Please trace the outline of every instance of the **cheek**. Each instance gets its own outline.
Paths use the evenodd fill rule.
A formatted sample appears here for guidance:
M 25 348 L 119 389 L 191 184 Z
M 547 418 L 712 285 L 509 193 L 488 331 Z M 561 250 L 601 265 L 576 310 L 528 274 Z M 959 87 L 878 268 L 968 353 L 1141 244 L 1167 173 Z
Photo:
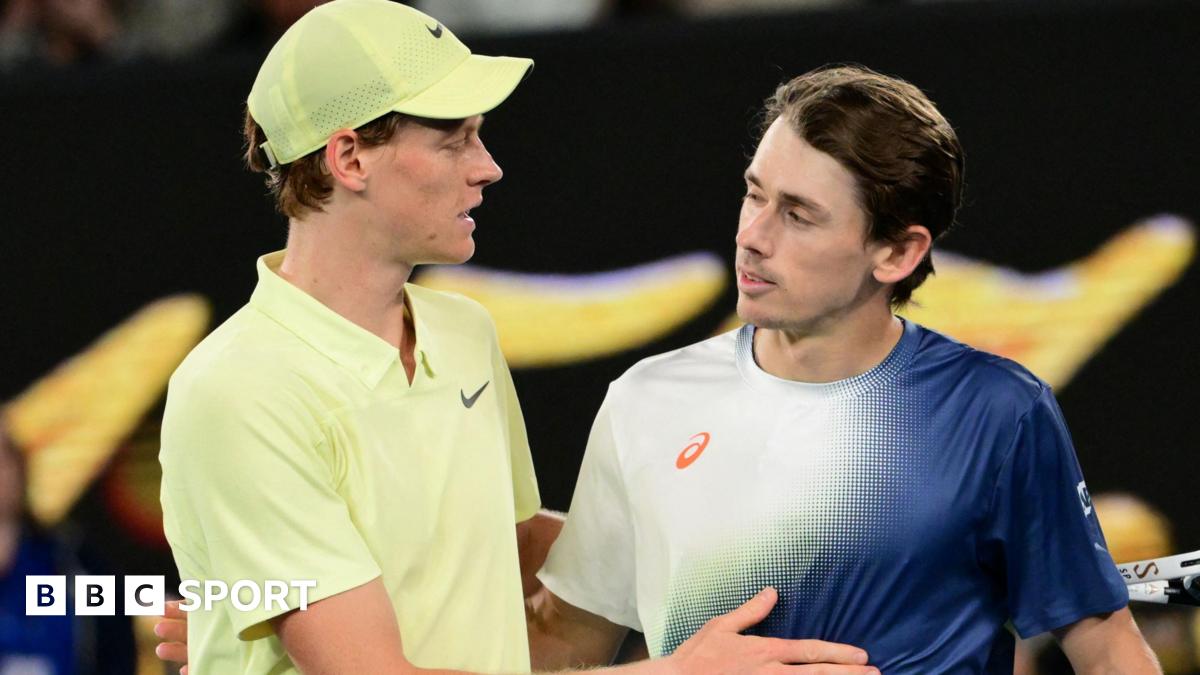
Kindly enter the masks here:
M 424 162 L 414 173 L 410 174 L 414 183 L 422 193 L 432 198 L 436 198 L 457 192 L 462 182 L 459 178 L 461 174 L 456 161 L 449 158 L 441 157 L 434 161 Z
M 443 195 L 445 191 L 434 182 L 426 180 L 419 180 L 412 185 L 409 191 L 409 195 L 411 204 L 410 209 L 433 215 L 442 210 L 441 206 L 445 201 Z
M 417 159 L 409 158 L 397 166 L 398 184 L 397 194 L 403 194 L 414 206 L 433 207 L 449 193 L 453 185 L 449 177 L 450 172 L 443 162 L 433 161 L 427 158 Z
M 789 255 L 780 267 L 786 286 L 798 289 L 830 288 L 852 283 L 859 283 L 860 273 L 867 261 L 866 252 L 852 243 L 825 240 L 802 233 L 796 233 L 790 238 Z

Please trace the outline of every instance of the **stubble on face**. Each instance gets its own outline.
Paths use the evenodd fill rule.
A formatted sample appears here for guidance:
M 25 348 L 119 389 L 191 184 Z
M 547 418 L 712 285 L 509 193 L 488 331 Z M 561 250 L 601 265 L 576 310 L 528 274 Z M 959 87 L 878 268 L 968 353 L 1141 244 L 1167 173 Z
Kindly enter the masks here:
M 880 288 L 872 277 L 874 248 L 866 237 L 867 216 L 860 205 L 855 177 L 833 157 L 812 147 L 782 120 L 778 120 L 766 131 L 747 172 L 747 191 L 739 221 L 737 268 L 739 276 L 738 314 L 741 319 L 758 327 L 805 334 L 826 332 L 875 298 Z M 745 277 L 745 273 L 769 282 L 765 286 Z

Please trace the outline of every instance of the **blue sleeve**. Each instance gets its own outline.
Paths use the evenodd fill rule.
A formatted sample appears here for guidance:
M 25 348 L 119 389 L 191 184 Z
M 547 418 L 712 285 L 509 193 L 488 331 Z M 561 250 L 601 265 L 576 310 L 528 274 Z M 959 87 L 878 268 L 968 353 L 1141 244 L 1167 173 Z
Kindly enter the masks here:
M 1098 522 L 1062 414 L 1048 387 L 1044 387 L 1031 408 L 1018 422 L 1017 433 L 997 477 L 983 543 L 982 563 L 1002 577 L 1011 620 L 1021 637 L 1026 638 L 1067 625 L 1087 617 L 1120 609 L 1128 603 L 1128 595 L 1108 550 Z

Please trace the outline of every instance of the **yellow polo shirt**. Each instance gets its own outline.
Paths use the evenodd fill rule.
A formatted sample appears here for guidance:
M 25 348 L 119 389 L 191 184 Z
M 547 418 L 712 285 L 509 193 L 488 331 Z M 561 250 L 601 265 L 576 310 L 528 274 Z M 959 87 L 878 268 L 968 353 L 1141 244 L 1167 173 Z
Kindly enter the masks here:
M 171 378 L 162 430 L 162 498 L 165 530 L 182 578 L 221 581 L 316 580 L 308 602 L 338 594 L 381 576 L 394 605 L 407 657 L 418 666 L 493 672 L 528 672 L 529 660 L 514 524 L 533 516 L 540 504 L 519 403 L 489 315 L 477 303 L 453 294 L 406 285 L 416 331 L 417 372 L 410 387 L 396 348 L 329 309 L 276 274 L 283 255 L 280 251 L 258 259 L 258 284 L 249 302 L 194 349 Z M 284 609 L 241 611 L 225 600 L 189 614 L 190 673 L 296 673 L 268 621 Z M 299 606 L 295 590 L 287 598 L 289 609 Z

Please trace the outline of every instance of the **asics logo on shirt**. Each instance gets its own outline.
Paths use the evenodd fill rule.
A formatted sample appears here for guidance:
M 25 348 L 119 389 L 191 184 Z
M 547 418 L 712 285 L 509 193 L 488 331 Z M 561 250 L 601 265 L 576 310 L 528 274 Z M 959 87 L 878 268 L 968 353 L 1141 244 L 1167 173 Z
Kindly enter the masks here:
M 675 463 L 676 468 L 680 470 L 685 469 L 697 460 L 704 451 L 708 444 L 711 436 L 708 432 L 700 432 L 689 439 L 690 443 L 679 453 Z

